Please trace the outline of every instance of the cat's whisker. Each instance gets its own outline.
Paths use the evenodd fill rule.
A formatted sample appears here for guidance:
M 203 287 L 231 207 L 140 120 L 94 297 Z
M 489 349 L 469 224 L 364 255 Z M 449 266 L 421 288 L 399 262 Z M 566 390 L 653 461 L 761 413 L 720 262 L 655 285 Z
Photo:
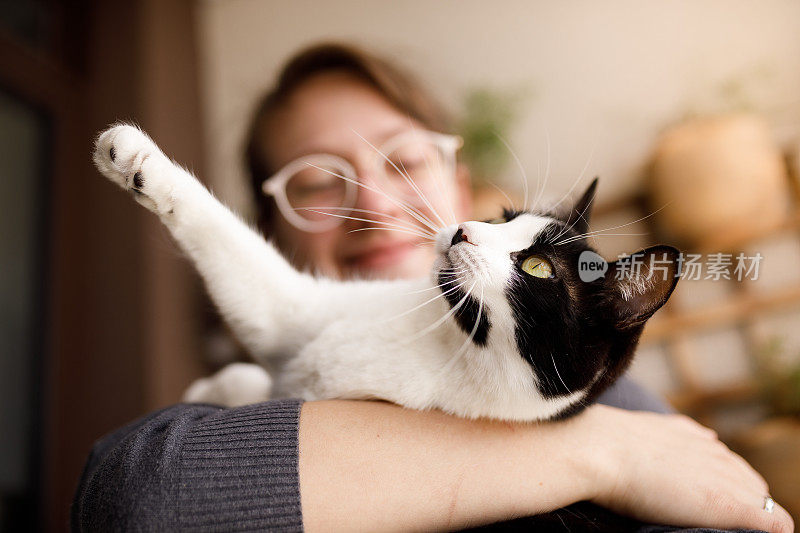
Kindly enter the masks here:
M 384 225 L 388 227 L 401 229 L 409 231 L 416 231 L 429 237 L 435 237 L 434 234 L 426 230 L 421 229 L 417 226 L 403 225 L 371 219 L 367 219 L 345 215 L 341 215 L 333 213 L 329 213 L 309 208 L 302 208 L 302 209 L 321 214 L 338 218 Z
M 466 301 L 469 297 L 469 293 L 478 281 L 475 281 L 471 287 L 467 291 L 465 295 L 443 316 L 435 322 L 410 338 L 409 342 L 413 341 L 425 335 L 439 327 L 443 323 L 455 314 Z M 453 289 L 453 290 L 462 286 L 467 283 L 465 282 Z M 441 295 L 447 294 L 445 292 Z
M 442 269 L 438 272 L 442 273 L 446 273 L 450 274 L 457 273 L 463 273 L 468 271 L 470 269 L 464 268 L 457 268 L 459 269 L 453 268 L 445 268 L 447 269 Z
M 454 203 L 445 193 L 442 188 L 441 182 L 444 180 L 435 179 L 434 182 L 440 201 L 446 205 L 448 209 L 452 223 L 456 225 L 459 221 L 455 213 Z M 450 179 L 454 185 L 457 178 L 457 166 L 453 155 L 454 160 L 451 163 L 453 167 L 449 169 L 451 173 Z M 437 150 L 436 152 L 437 164 L 439 169 L 443 169 L 445 165 L 441 160 L 443 155 Z M 425 155 L 426 168 L 431 172 L 430 166 L 427 155 Z
M 476 321 L 470 334 L 464 344 L 458 352 L 462 352 L 470 342 L 471 343 L 474 338 L 483 315 L 482 316 L 484 301 L 484 284 L 481 282 L 480 287 L 481 291 L 479 299 L 479 304 Z M 468 291 L 468 295 L 472 295 L 472 290 Z
M 456 282 L 460 281 L 459 277 L 445 282 L 444 283 L 421 289 L 404 293 L 406 295 L 417 294 L 430 291 L 436 289 L 440 289 L 446 286 Z
M 578 214 L 578 217 L 574 220 L 572 224 L 567 227 L 557 235 L 550 240 L 555 241 L 565 234 L 576 225 L 579 220 L 584 220 L 588 226 L 588 221 L 583 215 L 591 208 L 593 201 L 588 201 L 582 212 Z M 581 173 L 573 184 L 573 187 L 580 181 L 591 159 L 593 151 Z M 566 196 L 566 195 L 557 203 L 550 208 L 554 210 Z
M 572 186 L 562 198 L 555 204 L 550 208 L 554 210 L 570 195 L 570 194 L 575 187 L 580 182 L 589 166 L 592 160 L 594 153 L 595 149 L 593 145 L 586 162 L 582 170 L 575 181 L 574 181 Z
M 458 220 L 454 212 L 453 202 L 448 199 L 441 189 L 440 182 L 441 180 L 435 178 L 434 183 L 440 200 L 447 205 L 451 218 L 453 224 L 457 224 Z M 428 156 L 423 151 L 423 155 L 427 170 L 433 174 L 435 174 L 431 168 Z M 441 153 L 437 149 L 436 154 L 437 164 L 439 169 L 445 168 L 441 160 Z M 409 115 L 408 118 L 408 122 L 413 132 L 417 130 L 417 129 Z M 456 172 L 455 167 L 451 171 Z M 455 175 L 451 177 L 455 179 Z
M 563 202 L 566 198 L 570 196 L 572 192 L 578 184 L 580 179 L 580 175 L 576 180 L 574 180 L 571 186 L 562 196 L 560 200 L 551 206 L 547 206 L 549 210 L 555 211 L 556 207 Z
M 543 371 L 539 377 L 543 377 L 549 387 L 554 390 L 558 388 L 557 387 L 553 380 L 549 377 L 547 373 L 544 372 Z
M 423 234 L 418 233 L 408 230 L 404 230 L 395 228 L 377 227 L 368 227 L 366 228 L 361 228 L 355 229 L 348 231 L 348 234 L 357 232 L 366 231 L 380 230 L 387 231 L 391 231 L 413 235 L 427 239 L 428 237 Z M 434 240 L 429 239 L 429 244 L 434 244 Z
M 543 196 L 546 191 L 546 187 L 549 180 L 550 175 L 551 157 L 551 141 L 549 133 L 549 129 L 545 128 L 546 144 L 547 150 L 547 154 L 546 165 L 543 183 L 539 193 L 537 197 L 534 201 L 534 205 L 539 205 L 540 202 Z M 539 163 L 537 160 L 537 174 L 538 176 Z
M 591 206 L 591 202 L 588 202 L 582 211 L 578 215 L 574 222 L 568 226 L 554 237 L 549 240 L 554 241 L 560 238 L 575 226 L 580 220 L 584 220 L 588 224 L 588 220 L 583 215 L 589 210 Z
M 391 163 L 392 165 L 400 174 L 412 188 L 418 196 L 439 221 L 441 225 L 440 230 L 447 226 L 447 224 L 440 215 L 407 171 L 402 161 L 400 163 L 402 171 L 393 163 Z M 439 179 L 434 179 L 434 183 L 438 183 Z M 381 154 L 388 161 L 385 155 Z
M 378 151 L 381 156 L 388 161 L 395 171 L 402 177 L 415 193 L 435 216 L 439 221 L 441 225 L 436 228 L 440 229 L 446 226 L 446 224 L 441 218 L 438 213 L 429 202 L 427 198 L 410 175 L 401 160 L 399 167 L 388 159 L 382 152 Z
M 295 208 L 295 210 L 303 209 L 310 210 L 315 209 L 323 211 L 326 210 L 353 212 L 368 214 L 372 214 L 378 216 L 390 219 L 401 223 L 408 224 L 420 229 L 425 229 L 425 231 L 431 231 L 426 228 L 422 228 L 421 226 L 415 225 L 411 222 L 405 219 L 377 211 L 352 207 L 336 207 L 312 206 L 311 207 Z
M 355 134 L 374 150 L 400 174 L 412 188 L 423 202 L 439 221 L 441 223 L 441 227 L 435 229 L 437 230 L 446 227 L 447 225 L 419 188 L 412 178 L 406 173 L 402 172 L 398 166 L 369 141 L 354 130 L 352 130 Z
M 569 239 L 577 239 L 582 237 L 587 236 L 597 235 L 604 232 L 622 228 L 642 221 L 648 218 L 653 216 L 671 204 L 671 202 L 669 202 L 656 210 L 647 215 L 633 221 L 627 223 L 612 227 L 594 231 L 583 234 Z M 562 243 L 555 243 L 556 246 Z M 647 235 L 646 234 L 637 234 L 640 235 Z M 629 234 L 632 235 L 638 235 L 636 234 Z M 608 234 L 611 235 L 616 235 L 614 234 Z M 625 235 L 623 234 L 617 234 L 620 235 Z
M 503 189 L 493 182 L 491 181 L 487 181 L 487 183 L 493 187 L 501 193 L 509 203 L 509 206 L 515 210 L 516 211 L 518 210 L 515 204 L 515 203 Z
M 558 245 L 563 244 L 571 242 L 585 238 L 601 236 L 637 236 L 648 235 L 648 232 L 630 233 L 607 233 L 604 231 L 599 231 L 594 232 L 588 232 L 578 235 L 564 239 L 554 244 Z
M 383 322 L 390 322 L 396 320 L 413 312 L 446 295 L 456 290 L 465 284 L 467 282 L 464 282 L 447 290 L 431 298 L 409 310 L 402 313 L 398 315 L 382 321 Z
M 477 316 L 473 327 L 466 340 L 456 352 L 451 357 L 445 365 L 445 368 L 449 370 L 451 363 L 463 355 L 467 348 L 473 341 L 483 316 L 483 304 L 484 286 L 481 282 L 481 291 L 478 308 Z M 472 296 L 472 288 L 476 287 L 474 284 L 467 292 L 466 296 Z
M 593 237 L 618 236 L 645 236 L 650 234 L 647 231 L 642 233 L 596 233 L 598 234 L 589 233 L 578 236 L 572 237 L 554 244 L 554 246 L 558 246 L 580 240 L 584 238 Z
M 529 187 L 527 175 L 523 166 L 519 158 L 508 142 L 497 132 L 493 132 L 504 145 L 512 156 L 519 170 L 523 188 L 523 200 L 524 198 L 523 210 L 527 210 L 528 204 Z
M 402 161 L 400 161 L 400 166 L 402 171 L 393 164 L 394 167 L 398 172 L 412 187 L 415 192 L 429 208 L 442 225 L 438 229 L 443 229 L 447 225 L 438 213 L 429 202 L 417 185 L 406 169 Z M 433 181 L 438 182 L 438 179 Z
M 426 216 L 422 212 L 389 194 L 376 185 L 376 187 L 371 187 L 364 184 L 357 180 L 352 179 L 324 168 L 316 167 L 320 169 L 364 189 L 380 194 L 420 223 L 422 226 L 435 232 L 440 229 Z
M 332 175 L 370 191 L 380 194 L 384 197 L 428 228 L 433 231 L 439 231 L 439 228 L 423 214 L 416 209 L 408 205 L 389 195 L 379 188 L 374 188 L 323 167 L 318 166 L 308 162 L 307 165 Z
M 398 201 L 421 216 L 427 222 L 426 226 L 434 232 L 440 231 L 445 225 L 439 226 L 428 216 L 424 214 L 421 208 L 412 206 L 411 201 L 404 201 L 398 198 L 397 199 Z M 392 164 L 394 168 L 401 176 L 405 181 L 411 185 L 417 196 L 421 197 L 432 213 L 438 218 L 440 222 L 443 222 L 436 211 L 427 201 L 421 191 L 417 188 L 416 184 L 407 173 L 400 172 L 396 165 Z M 378 151 L 378 153 L 385 159 L 389 160 L 382 152 Z M 387 193 L 376 184 L 377 188 L 386 194 Z
M 462 270 L 444 271 L 440 271 L 441 274 L 449 275 L 458 277 L 468 272 L 468 270 L 464 269 Z
M 551 358 L 556 374 L 564 387 L 566 390 L 568 394 L 572 394 L 572 392 L 566 384 L 561 376 L 559 371 L 558 370 L 555 361 L 554 356 L 551 352 Z

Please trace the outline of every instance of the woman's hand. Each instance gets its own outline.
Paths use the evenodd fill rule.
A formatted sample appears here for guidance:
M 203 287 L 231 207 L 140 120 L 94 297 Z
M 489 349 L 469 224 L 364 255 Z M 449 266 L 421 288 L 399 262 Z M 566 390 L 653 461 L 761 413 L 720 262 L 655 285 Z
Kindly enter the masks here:
M 741 458 L 719 441 L 715 432 L 682 415 L 663 415 L 641 412 L 634 412 L 598 405 L 590 408 L 570 422 L 585 446 L 584 453 L 590 453 L 589 461 L 598 468 L 592 501 L 615 511 L 647 522 L 683 526 L 700 526 L 726 529 L 751 528 L 774 532 L 792 532 L 794 526 L 791 517 L 777 504 L 772 515 L 763 509 L 764 497 L 770 492 L 764 479 Z

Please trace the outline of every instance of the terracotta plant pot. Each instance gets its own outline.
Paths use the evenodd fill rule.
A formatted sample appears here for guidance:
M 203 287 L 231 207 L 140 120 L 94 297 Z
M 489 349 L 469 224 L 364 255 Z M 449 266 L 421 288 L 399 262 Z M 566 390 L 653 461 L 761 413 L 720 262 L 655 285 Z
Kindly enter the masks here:
M 669 237 L 690 248 L 702 248 L 704 244 L 715 243 L 723 247 L 763 233 L 775 227 L 786 218 L 789 202 L 789 189 L 785 165 L 781 152 L 772 139 L 766 122 L 760 116 L 749 114 L 737 114 L 693 119 L 665 131 L 655 150 L 649 187 L 652 209 L 664 208 L 655 215 L 661 228 Z

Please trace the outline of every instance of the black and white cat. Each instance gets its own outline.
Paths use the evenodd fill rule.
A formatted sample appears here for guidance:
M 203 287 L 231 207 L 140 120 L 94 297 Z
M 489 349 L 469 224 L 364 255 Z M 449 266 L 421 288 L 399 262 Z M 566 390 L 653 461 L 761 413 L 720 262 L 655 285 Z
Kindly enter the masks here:
M 132 192 L 137 201 L 158 215 L 202 275 L 210 295 L 237 337 L 260 365 L 274 369 L 274 380 L 258 365 L 235 365 L 190 387 L 188 399 L 233 405 L 266 400 L 270 395 L 322 399 L 383 399 L 414 409 L 435 408 L 464 417 L 526 421 L 559 418 L 579 412 L 628 368 L 645 321 L 666 302 L 679 277 L 678 250 L 664 245 L 637 252 L 641 268 L 622 275 L 622 262 L 610 263 L 606 275 L 586 283 L 579 278 L 578 257 L 591 248 L 584 235 L 597 180 L 567 213 L 505 211 L 503 218 L 490 222 L 467 222 L 440 230 L 436 240 L 437 258 L 429 279 L 390 281 L 333 281 L 297 271 L 268 243 L 219 202 L 188 172 L 175 164 L 138 128 L 119 124 L 99 135 L 93 158 L 98 169 L 113 182 Z M 650 260 L 658 259 L 664 272 L 656 274 Z

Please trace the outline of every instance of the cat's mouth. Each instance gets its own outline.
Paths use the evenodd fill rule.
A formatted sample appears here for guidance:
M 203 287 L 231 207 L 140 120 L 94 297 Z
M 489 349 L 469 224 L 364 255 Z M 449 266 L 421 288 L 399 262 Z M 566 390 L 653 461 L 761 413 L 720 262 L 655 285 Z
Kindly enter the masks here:
M 468 246 L 465 244 L 457 247 L 451 247 L 447 252 L 447 261 L 451 264 L 453 269 L 460 270 L 473 276 L 481 274 L 480 263 L 473 253 L 465 248 Z

